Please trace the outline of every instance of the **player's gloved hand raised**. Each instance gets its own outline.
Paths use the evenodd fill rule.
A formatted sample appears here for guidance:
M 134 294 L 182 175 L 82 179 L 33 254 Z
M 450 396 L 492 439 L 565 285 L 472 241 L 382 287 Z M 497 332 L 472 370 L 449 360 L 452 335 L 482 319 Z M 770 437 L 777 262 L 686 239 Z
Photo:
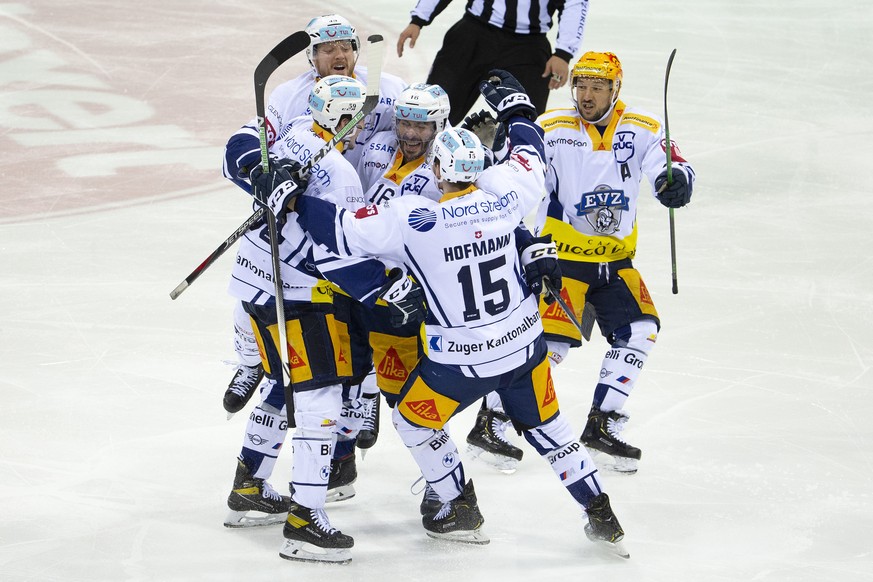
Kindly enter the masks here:
M 504 70 L 494 69 L 488 72 L 488 79 L 480 83 L 479 88 L 481 93 L 486 101 L 497 113 L 497 120 L 503 122 L 516 115 L 520 115 L 532 121 L 537 118 L 537 112 L 524 88 L 512 74 Z
M 679 208 L 684 206 L 689 203 L 692 192 L 692 186 L 688 181 L 686 174 L 682 169 L 675 166 L 671 167 L 672 183 L 667 185 L 667 170 L 665 169 L 656 179 L 654 185 L 657 197 L 661 204 L 669 208 Z
M 545 287 L 543 280 L 545 277 L 551 282 L 555 289 L 560 290 L 562 286 L 562 273 L 559 265 L 556 245 L 551 239 L 551 234 L 541 237 L 532 237 L 521 250 L 521 262 L 523 267 L 525 280 L 532 292 L 537 295 L 542 295 L 546 304 L 554 303 L 555 299 Z
M 269 173 L 264 173 L 260 165 L 253 168 L 249 175 L 252 186 L 252 195 L 260 204 L 268 209 L 276 217 L 278 222 L 283 223 L 289 208 L 289 203 L 305 191 L 308 181 L 305 177 L 298 177 L 301 166 L 298 162 L 286 159 L 273 160 Z
M 400 327 L 410 322 L 423 322 L 426 316 L 426 306 L 424 294 L 420 286 L 409 278 L 402 269 L 395 267 L 388 272 L 388 280 L 379 291 L 379 297 L 387 302 L 391 313 L 391 324 L 395 327 Z
M 483 109 L 466 117 L 462 123 L 461 127 L 470 131 L 476 135 L 484 146 L 492 150 L 493 148 L 496 133 L 499 126 L 498 123 L 491 113 Z

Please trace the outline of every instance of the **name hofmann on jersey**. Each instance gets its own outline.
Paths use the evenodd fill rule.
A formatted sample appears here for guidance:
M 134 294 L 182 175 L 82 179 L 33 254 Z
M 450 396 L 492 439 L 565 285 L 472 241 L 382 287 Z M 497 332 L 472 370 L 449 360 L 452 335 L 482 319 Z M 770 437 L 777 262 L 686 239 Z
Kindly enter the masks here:
M 463 260 L 472 257 L 483 256 L 497 251 L 509 245 L 512 238 L 511 233 L 503 236 L 495 237 L 471 243 L 449 247 L 443 247 L 445 262 L 449 262 L 459 260 Z

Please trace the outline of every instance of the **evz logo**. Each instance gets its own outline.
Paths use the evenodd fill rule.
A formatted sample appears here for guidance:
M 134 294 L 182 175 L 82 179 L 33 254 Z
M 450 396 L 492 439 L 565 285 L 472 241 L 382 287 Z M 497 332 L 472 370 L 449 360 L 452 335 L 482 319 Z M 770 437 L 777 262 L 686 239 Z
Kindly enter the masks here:
M 601 184 L 592 192 L 583 193 L 580 202 L 574 206 L 577 211 L 577 216 L 585 216 L 587 221 L 592 228 L 599 233 L 608 235 L 616 232 L 620 227 L 622 213 L 629 209 L 628 200 L 623 190 L 612 189 L 608 184 Z

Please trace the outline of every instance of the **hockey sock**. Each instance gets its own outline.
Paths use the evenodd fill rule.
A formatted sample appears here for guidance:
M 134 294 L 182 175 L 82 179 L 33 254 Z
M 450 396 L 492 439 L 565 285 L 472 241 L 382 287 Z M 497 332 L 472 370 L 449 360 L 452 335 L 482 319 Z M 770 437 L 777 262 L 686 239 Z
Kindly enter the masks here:
M 271 475 L 287 431 L 287 420 L 284 407 L 278 410 L 266 403 L 262 403 L 250 412 L 245 434 L 242 450 L 239 457 L 255 478 L 268 479 Z
M 261 363 L 260 355 L 254 333 L 252 329 L 252 322 L 250 316 L 244 311 L 240 302 L 236 302 L 233 315 L 234 323 L 234 348 L 240 363 L 250 367 L 254 367 Z
M 375 370 L 373 370 L 369 373 L 368 373 L 361 384 L 361 391 L 363 395 L 371 396 L 375 394 L 379 394 L 380 390 L 376 383 L 377 377 Z
M 465 484 L 464 472 L 456 445 L 445 431 L 413 426 L 395 408 L 392 413 L 392 419 L 399 436 L 409 450 L 425 478 L 444 503 L 459 497 Z
M 608 411 L 618 410 L 622 408 L 634 387 L 650 351 L 656 341 L 658 329 L 654 321 L 647 320 L 638 320 L 613 332 L 613 346 L 607 351 L 602 364 L 599 381 L 594 394 L 593 405 L 601 410 Z
M 504 413 L 504 410 L 502 402 L 499 396 L 496 391 L 487 394 L 485 398 L 486 402 L 486 407 L 491 410 L 494 410 L 499 412 Z
M 336 436 L 335 431 L 335 423 L 340 413 L 342 388 L 339 384 L 295 393 L 295 419 L 297 427 L 292 438 L 292 481 L 294 501 L 305 507 L 319 509 L 324 508 L 328 482 L 331 470 L 330 463 Z
M 549 464 L 564 486 L 583 509 L 588 506 L 591 499 L 603 491 L 596 467 L 587 451 L 575 437 L 572 428 L 560 413 L 556 417 L 544 425 L 524 431 L 525 438 Z
M 548 356 L 553 366 L 556 366 L 562 362 L 569 352 L 570 344 L 562 342 L 547 340 Z
M 342 439 L 338 436 L 332 456 L 333 459 L 343 459 L 354 453 L 356 440 L 354 439 Z

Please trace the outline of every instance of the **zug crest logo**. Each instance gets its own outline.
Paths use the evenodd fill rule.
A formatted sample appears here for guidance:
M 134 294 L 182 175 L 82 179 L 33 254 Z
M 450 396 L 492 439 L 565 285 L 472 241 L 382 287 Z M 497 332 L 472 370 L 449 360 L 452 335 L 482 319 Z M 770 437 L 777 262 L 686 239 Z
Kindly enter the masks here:
M 635 150 L 635 146 L 634 141 L 635 133 L 631 131 L 620 131 L 615 134 L 615 139 L 613 143 L 613 152 L 617 163 L 622 164 L 626 163 L 634 156 Z
M 441 335 L 427 336 L 428 346 L 429 350 L 436 352 L 443 352 L 443 344 Z
M 608 184 L 601 184 L 592 192 L 583 193 L 580 202 L 574 206 L 577 211 L 577 216 L 585 216 L 586 220 L 595 231 L 602 234 L 613 234 L 620 228 L 623 211 L 629 210 L 628 200 L 622 189 L 612 189 Z

